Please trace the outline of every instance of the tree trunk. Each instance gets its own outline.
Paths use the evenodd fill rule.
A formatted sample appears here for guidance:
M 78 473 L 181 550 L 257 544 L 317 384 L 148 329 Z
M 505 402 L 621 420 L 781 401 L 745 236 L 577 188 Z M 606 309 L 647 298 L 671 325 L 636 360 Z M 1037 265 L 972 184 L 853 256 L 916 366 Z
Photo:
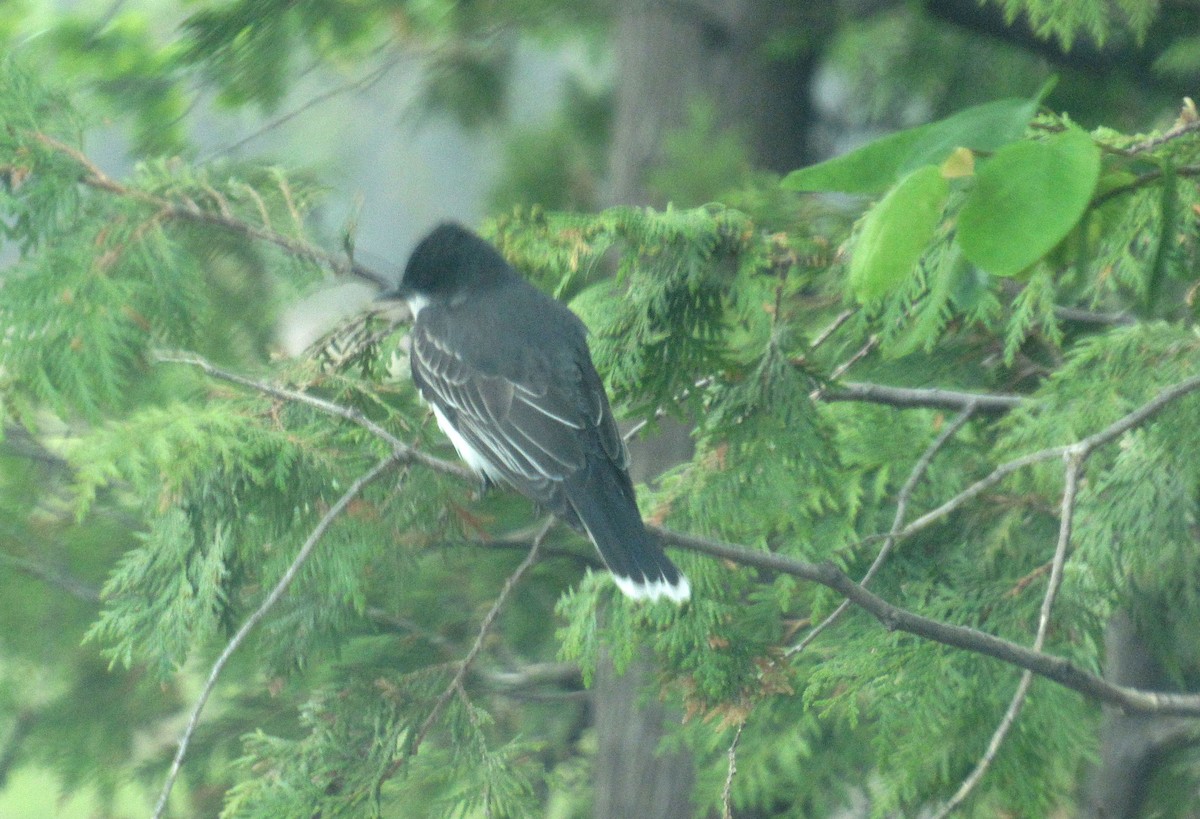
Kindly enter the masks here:
M 1155 771 L 1176 751 L 1195 744 L 1200 738 L 1196 720 L 1187 718 L 1123 713 L 1117 709 L 1106 707 L 1101 734 L 1101 760 L 1089 780 L 1083 800 L 1083 815 L 1089 819 L 1133 819 L 1141 815 Z M 1169 690 L 1170 684 L 1166 674 L 1128 613 L 1119 610 L 1108 625 L 1105 643 L 1105 677 L 1112 683 L 1149 690 Z
M 648 174 L 661 160 L 664 137 L 688 122 L 689 106 L 697 100 L 711 104 L 719 127 L 737 129 L 757 166 L 787 172 L 807 160 L 805 136 L 810 124 L 810 88 L 816 49 L 782 60 L 768 60 L 768 40 L 781 34 L 803 32 L 799 15 L 833 22 L 825 2 L 802 4 L 756 0 L 682 0 L 648 3 L 643 0 L 616 0 L 618 69 L 615 126 L 606 199 L 608 204 L 666 204 L 654 201 L 647 185 Z M 599 748 L 594 774 L 595 790 L 594 815 L 599 819 L 668 819 L 692 817 L 691 796 L 695 765 L 687 751 L 662 756 L 657 752 L 668 720 L 677 721 L 679 716 L 646 693 L 655 677 L 652 657 L 637 660 L 625 675 L 617 675 L 609 662 L 602 662 L 591 693 Z M 692 457 L 691 439 L 687 425 L 665 422 L 658 435 L 631 443 L 634 481 L 648 481 L 667 468 Z M 820 36 L 807 36 L 807 43 L 821 43 Z
M 616 56 L 618 67 L 615 128 L 610 165 L 608 204 L 652 204 L 645 179 L 661 158 L 664 136 L 687 123 L 689 106 L 697 100 L 712 104 L 720 127 L 734 129 L 745 139 L 755 165 L 784 173 L 810 161 L 806 140 L 812 117 L 810 88 L 823 32 L 832 26 L 831 2 L 799 4 L 758 0 L 682 0 L 647 4 L 644 0 L 618 0 Z M 781 59 L 769 59 L 771 38 L 801 34 L 809 48 Z

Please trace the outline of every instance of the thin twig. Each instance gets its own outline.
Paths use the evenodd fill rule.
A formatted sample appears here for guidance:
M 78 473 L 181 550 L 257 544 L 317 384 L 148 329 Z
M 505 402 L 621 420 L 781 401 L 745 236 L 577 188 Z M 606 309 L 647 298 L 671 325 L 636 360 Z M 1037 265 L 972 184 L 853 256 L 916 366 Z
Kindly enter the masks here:
M 857 307 L 844 310 L 835 317 L 827 327 L 820 331 L 809 345 L 808 352 L 811 353 L 822 345 L 848 320 L 859 311 Z
M 402 451 L 394 451 L 357 479 L 319 521 L 283 575 L 260 605 L 246 620 L 227 644 L 213 665 L 204 686 L 194 704 L 168 774 L 153 812 L 153 819 L 160 819 L 164 814 L 171 791 L 180 771 L 188 746 L 196 728 L 202 711 L 211 695 L 224 667 L 233 654 L 281 598 L 332 524 L 367 485 L 404 460 Z
M 1051 574 L 1041 607 L 1038 626 L 1033 645 L 1035 651 L 1042 651 L 1049 625 L 1051 610 L 1062 581 L 1062 574 L 1070 541 L 1079 478 L 1085 456 L 1073 454 L 1067 457 L 1065 484 L 1061 507 L 1059 535 L 1051 565 Z M 934 819 L 944 819 L 963 804 L 981 780 L 994 761 L 1004 740 L 1010 731 L 1022 709 L 1033 680 L 1033 673 L 1027 669 L 1022 675 L 1015 693 L 1002 719 L 990 740 L 984 754 L 950 800 L 935 814 Z
M 217 157 L 233 153 L 249 143 L 282 126 L 313 108 L 345 93 L 365 91 L 374 85 L 396 67 L 406 55 L 400 53 L 391 57 L 382 64 L 361 77 L 336 86 L 313 97 L 230 144 L 211 151 L 199 158 L 201 162 L 208 162 Z
M 37 578 L 51 585 L 56 586 L 78 599 L 90 603 L 97 603 L 100 599 L 100 593 L 98 589 L 54 567 L 29 558 L 25 558 L 0 551 L 0 563 L 6 564 L 15 570 Z
M 898 495 L 896 510 L 891 527 L 880 550 L 859 583 L 864 588 L 868 585 L 891 553 L 897 541 L 897 534 L 905 521 L 911 497 L 935 456 L 956 433 L 969 421 L 975 410 L 974 405 L 968 405 L 937 437 L 926 449 L 918 460 Z M 789 657 L 802 651 L 824 631 L 839 619 L 852 603 L 845 599 L 832 613 L 816 626 L 798 643 L 787 650 L 784 657 Z
M 1162 179 L 1166 173 L 1160 168 L 1151 170 L 1137 176 L 1131 182 L 1106 190 L 1094 198 L 1088 208 L 1093 211 L 1111 200 L 1128 193 L 1138 190 Z M 1172 175 L 1181 178 L 1190 178 L 1200 176 L 1200 166 L 1182 166 L 1172 169 Z
M 1074 443 L 1052 447 L 1034 452 L 1000 465 L 987 476 L 968 487 L 936 508 L 914 520 L 897 533 L 898 539 L 904 539 L 936 522 L 1012 474 L 1030 465 L 1068 456 L 1073 451 L 1077 451 L 1085 458 L 1095 449 L 1114 440 L 1126 432 L 1140 425 L 1174 401 L 1200 387 L 1200 376 L 1194 376 L 1160 392 L 1155 398 L 1119 419 L 1102 430 Z
M 225 229 L 248 238 L 271 244 L 298 258 L 302 258 L 323 266 L 339 274 L 351 274 L 384 289 L 395 284 L 390 279 L 355 262 L 335 255 L 307 242 L 250 223 L 227 214 L 202 210 L 193 202 L 181 203 L 134 188 L 126 186 L 108 176 L 81 151 L 46 134 L 35 132 L 31 135 L 44 145 L 67 156 L 80 165 L 84 172 L 80 178 L 81 183 L 89 187 L 152 206 L 160 216 L 178 220 L 204 223 Z
M 1098 312 L 1084 309 L 1065 306 L 1054 306 L 1054 313 L 1057 318 L 1067 321 L 1104 326 L 1128 326 L 1137 323 L 1137 317 L 1131 313 L 1125 312 Z
M 29 738 L 39 719 L 39 714 L 35 710 L 27 708 L 22 710 L 17 714 L 12 726 L 3 744 L 0 748 L 0 788 L 5 787 L 13 769 L 22 759 L 21 751 L 25 742 Z
M 198 368 L 211 377 L 250 388 L 279 399 L 305 404 L 328 414 L 339 417 L 361 426 L 375 436 L 388 444 L 401 460 L 420 464 L 441 473 L 465 480 L 473 480 L 474 476 L 468 469 L 451 462 L 431 456 L 407 444 L 356 409 L 305 393 L 247 377 L 218 367 L 197 354 L 186 352 L 156 351 L 153 355 L 158 362 L 184 364 Z
M 972 405 L 980 413 L 1005 413 L 1017 408 L 1028 400 L 1023 396 L 1014 394 L 997 394 L 977 393 L 937 388 L 908 388 L 869 383 L 846 382 L 834 387 L 830 387 L 816 397 L 825 402 L 860 402 L 877 403 L 902 408 L 922 408 L 960 410 Z
M 880 340 L 878 334 L 872 334 L 864 344 L 848 359 L 836 367 L 830 374 L 827 380 L 833 382 L 840 378 L 855 364 L 871 353 L 878 345 Z M 814 401 L 822 400 L 827 387 L 824 385 L 812 391 L 809 398 Z
M 643 429 L 649 424 L 651 420 L 657 421 L 667 416 L 669 410 L 664 406 L 659 406 L 650 418 L 643 418 L 631 426 L 629 430 L 623 434 L 622 439 L 627 444 Z M 689 397 L 692 389 L 701 390 L 706 388 L 716 380 L 713 376 L 706 376 L 696 380 L 691 388 L 686 388 L 673 398 L 673 403 L 681 403 Z
M 728 764 L 727 774 L 722 793 L 722 819 L 733 819 L 731 796 L 732 786 L 737 770 L 736 751 L 745 726 L 745 719 L 738 724 L 735 734 L 727 752 Z
M 1181 137 L 1200 131 L 1200 120 L 1197 116 L 1196 106 L 1192 99 L 1185 97 L 1179 118 L 1173 126 L 1165 132 L 1156 136 L 1148 138 L 1126 150 L 1127 155 L 1134 155 L 1152 150 Z
M 415 754 L 431 727 L 437 720 L 454 693 L 461 685 L 476 658 L 482 650 L 485 640 L 502 608 L 512 591 L 537 559 L 540 548 L 545 538 L 556 523 L 556 519 L 550 517 L 536 535 L 525 558 L 508 577 L 492 606 L 481 622 L 476 639 L 468 652 L 460 662 L 454 676 L 437 700 L 419 729 L 411 747 L 410 754 Z

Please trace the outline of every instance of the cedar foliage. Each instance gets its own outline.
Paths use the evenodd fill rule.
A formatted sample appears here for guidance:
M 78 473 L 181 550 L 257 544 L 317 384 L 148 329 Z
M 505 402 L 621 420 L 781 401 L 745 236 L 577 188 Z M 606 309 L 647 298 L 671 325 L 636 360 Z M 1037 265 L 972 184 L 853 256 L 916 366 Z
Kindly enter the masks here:
M 98 609 L 87 588 L 50 598 L 5 577 L 3 692 L 6 706 L 41 720 L 32 758 L 60 758 L 69 783 L 92 779 L 110 791 L 130 771 L 93 760 L 126 758 L 155 788 L 174 748 L 162 743 L 163 721 L 191 705 L 193 681 L 278 579 L 324 512 L 390 447 L 359 425 L 262 391 L 213 379 L 172 352 L 189 349 L 240 373 L 350 407 L 426 453 L 451 455 L 403 376 L 403 327 L 369 314 L 300 361 L 270 360 L 263 313 L 322 283 L 336 265 L 311 249 L 303 217 L 320 193 L 303 176 L 267 166 L 147 161 L 130 180 L 101 177 L 80 152 L 82 124 L 70 101 L 7 60 L 0 84 L 0 225 L 20 256 L 0 286 L 0 392 L 8 441 L 40 454 L 38 463 L 7 453 L 0 483 L 6 561 L 20 569 L 14 547 L 47 527 L 61 535 L 53 552 L 29 555 L 24 568 L 60 564 L 102 586 Z M 543 703 L 508 695 L 502 673 L 559 658 L 579 665 L 587 683 L 603 646 L 623 665 L 648 645 L 662 661 L 661 695 L 683 703 L 689 718 L 675 737 L 699 752 L 698 807 L 717 808 L 733 729 L 744 723 L 731 799 L 736 809 L 821 816 L 866 787 L 876 815 L 915 812 L 948 798 L 980 755 L 1011 696 L 1019 672 L 996 661 L 894 632 L 855 612 L 802 652 L 786 652 L 840 601 L 815 583 L 675 551 L 695 590 L 687 607 L 630 605 L 593 566 L 591 547 L 559 529 L 511 600 L 462 689 L 447 688 L 499 589 L 528 541 L 534 510 L 504 493 L 478 498 L 456 477 L 410 463 L 367 488 L 332 527 L 293 585 L 228 669 L 183 768 L 192 798 L 174 797 L 180 815 L 535 815 L 556 798 L 578 811 L 586 798 L 586 743 L 574 735 L 579 706 L 554 690 Z M 867 346 L 853 377 L 884 384 L 1020 394 L 1022 406 L 1000 417 L 978 412 L 934 457 L 910 500 L 919 515 L 1011 457 L 1084 438 L 1196 372 L 1197 129 L 1186 118 L 1169 139 L 1092 131 L 1106 164 L 1086 214 L 1059 246 L 1016 276 L 994 276 L 964 261 L 953 241 L 963 190 L 951 191 L 936 231 L 903 281 L 859 305 L 843 282 L 862 230 L 845 231 L 815 203 L 797 201 L 784 231 L 726 206 L 581 214 L 522 209 L 492 219 L 484 232 L 530 278 L 571 302 L 592 329 L 593 352 L 620 413 L 630 420 L 677 412 L 695 423 L 696 455 L 643 494 L 643 510 L 669 527 L 841 568 L 858 578 L 875 557 L 906 478 L 953 413 L 830 400 L 839 366 Z M 1162 658 L 1182 691 L 1194 688 L 1198 667 L 1195 527 L 1200 400 L 1186 396 L 1090 459 L 1076 505 L 1076 528 L 1046 650 L 1098 670 L 1105 622 L 1118 607 L 1164 632 Z M 1063 469 L 1054 462 L 1025 470 L 901 544 L 872 588 L 897 606 L 1030 644 L 1058 527 Z M 1075 787 L 1095 751 L 1099 704 L 1041 679 L 969 809 L 979 816 L 1070 811 Z M 49 664 L 51 649 L 72 657 L 43 701 L 14 686 L 23 664 Z M 48 648 L 20 636 L 35 616 L 62 617 L 64 644 Z M 1072 125 L 1045 114 L 1020 139 L 1036 144 Z M 813 341 L 846 308 L 854 313 L 817 347 Z M 1185 815 L 1187 803 L 1165 799 L 1165 815 Z M 1066 306 L 1120 321 L 1083 321 Z M 233 88 L 233 93 L 271 97 L 273 88 Z M 425 722 L 449 689 L 444 708 L 425 734 Z M 224 22 L 194 20 L 215 38 Z M 615 279 L 598 274 L 615 257 Z

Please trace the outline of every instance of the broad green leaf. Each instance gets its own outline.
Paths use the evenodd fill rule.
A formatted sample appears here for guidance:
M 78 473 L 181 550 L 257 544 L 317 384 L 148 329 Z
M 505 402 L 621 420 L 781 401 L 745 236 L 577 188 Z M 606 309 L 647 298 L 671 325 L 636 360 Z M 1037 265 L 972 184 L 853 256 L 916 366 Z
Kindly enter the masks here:
M 1095 191 L 1100 169 L 1100 150 L 1085 132 L 1073 128 L 1043 141 L 1026 141 L 1005 146 L 977 169 L 975 185 L 968 195 L 958 219 L 957 238 L 968 260 L 995 275 L 1012 276 L 1025 269 L 1052 250 L 1074 227 L 1083 215 Z
M 955 148 L 963 147 L 977 151 L 993 151 L 1021 137 L 1041 98 L 1040 94 L 1033 99 L 1003 99 L 968 108 L 942 120 L 891 134 L 836 158 L 791 172 L 781 183 L 786 188 L 798 191 L 832 191 L 856 194 L 881 194 L 907 171 L 929 164 L 938 164 L 947 158 Z
M 787 189 L 804 192 L 830 191 L 855 194 L 878 194 L 887 189 L 897 178 L 900 168 L 907 163 L 915 147 L 933 126 L 924 125 L 897 132 L 873 141 L 853 151 L 815 165 L 793 171 L 780 183 Z
M 913 171 L 898 184 L 867 214 L 849 266 L 849 279 L 851 290 L 860 302 L 867 302 L 878 298 L 893 290 L 908 276 L 931 239 L 936 228 L 949 192 L 949 184 L 936 166 L 928 165 Z
M 1026 127 L 1036 112 L 1040 98 L 1028 99 L 1001 99 L 966 109 L 935 123 L 917 142 L 901 170 L 905 171 L 922 165 L 942 163 L 956 148 L 964 147 L 977 152 L 991 152 L 1019 139 L 1024 135 Z

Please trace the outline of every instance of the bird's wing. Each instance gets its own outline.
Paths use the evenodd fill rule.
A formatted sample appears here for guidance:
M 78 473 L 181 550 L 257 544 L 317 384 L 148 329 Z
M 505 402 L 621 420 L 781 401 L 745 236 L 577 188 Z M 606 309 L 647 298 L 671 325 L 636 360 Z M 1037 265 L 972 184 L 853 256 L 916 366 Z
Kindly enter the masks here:
M 581 374 L 573 381 L 570 374 L 535 370 L 518 377 L 487 372 L 449 348 L 439 336 L 418 322 L 412 333 L 411 357 L 414 379 L 426 400 L 432 402 L 463 439 L 499 474 L 490 477 L 501 477 L 536 498 L 549 498 L 557 484 L 586 465 L 586 445 L 602 416 L 609 415 L 601 392 L 595 415 L 590 418 L 587 405 L 596 403 Z
M 588 363 L 582 375 L 584 391 L 588 398 L 587 416 L 596 430 L 604 455 L 609 459 L 622 471 L 628 470 L 630 463 L 628 449 L 608 403 L 607 394 L 599 376 L 592 365 L 589 356 Z

